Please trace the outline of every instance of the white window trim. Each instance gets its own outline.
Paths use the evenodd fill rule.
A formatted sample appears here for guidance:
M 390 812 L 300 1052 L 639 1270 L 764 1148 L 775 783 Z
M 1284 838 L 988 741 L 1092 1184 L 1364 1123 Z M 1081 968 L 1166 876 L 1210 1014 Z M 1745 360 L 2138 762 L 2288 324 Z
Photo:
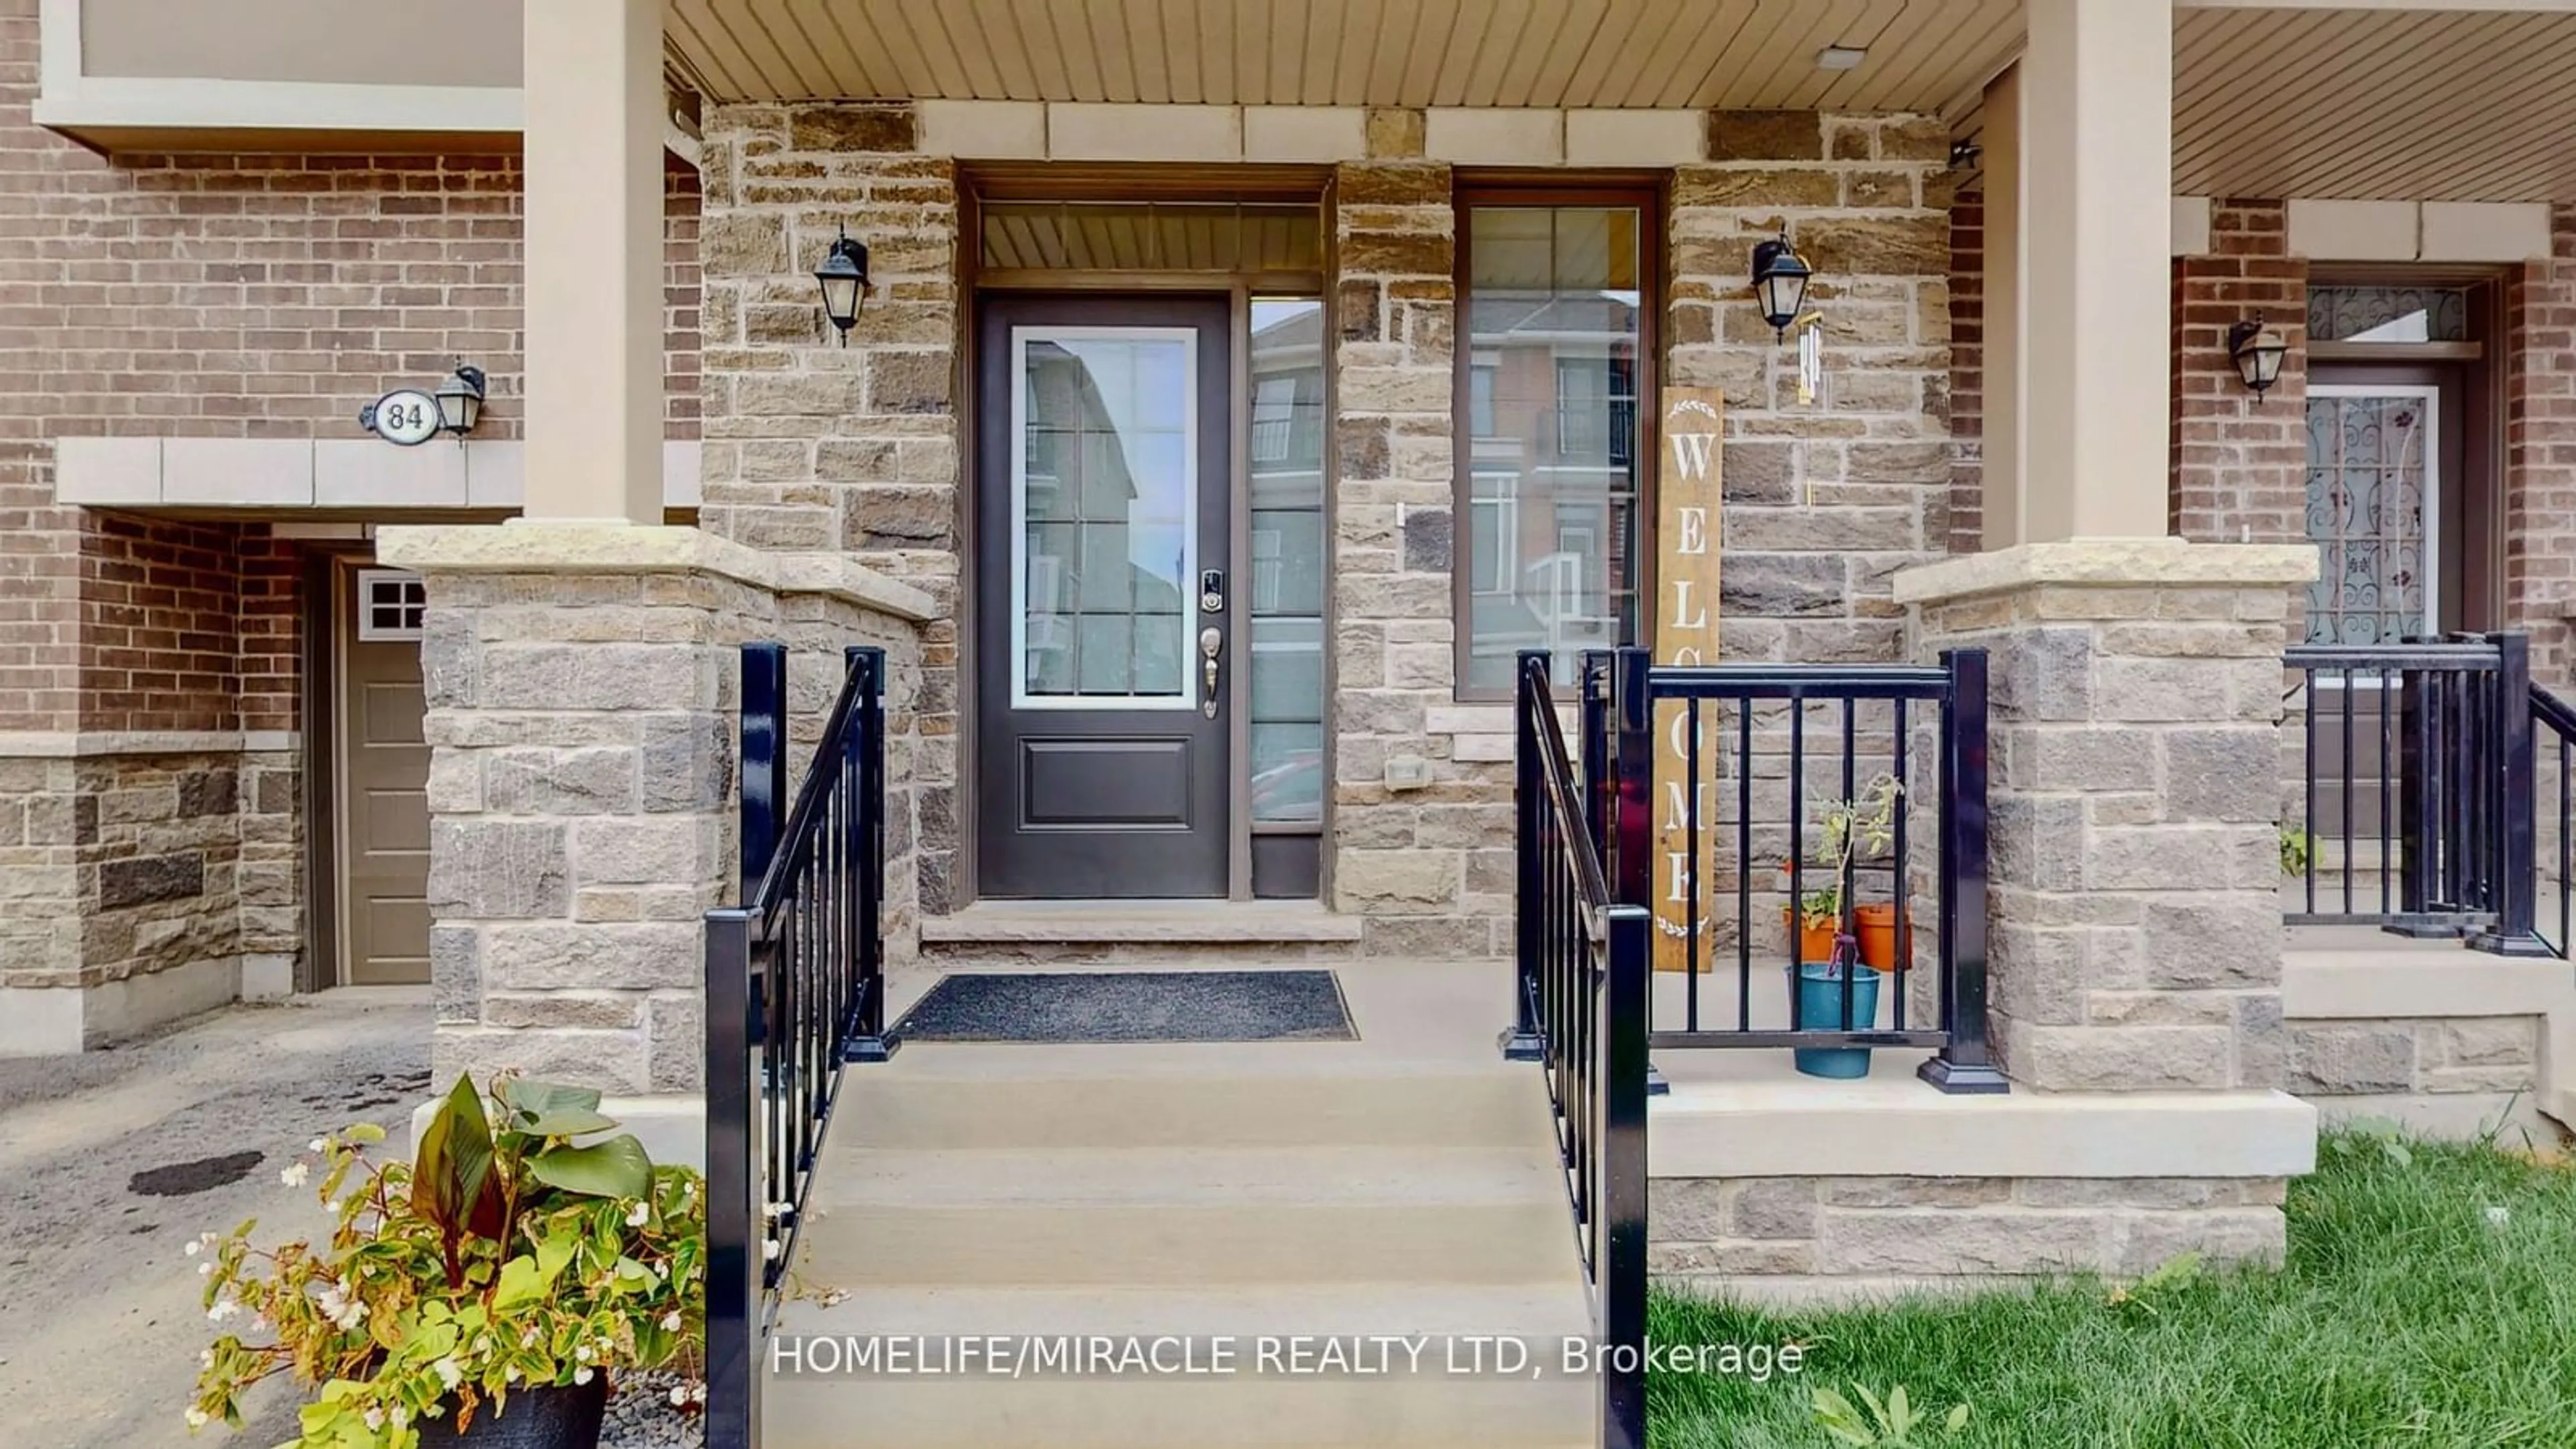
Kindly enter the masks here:
M 387 584 L 398 590 L 421 584 L 421 575 L 404 570 L 379 568 L 362 568 L 356 571 L 354 591 L 355 637 L 361 643 L 421 642 L 425 632 L 423 628 L 385 627 L 373 624 L 376 588 Z M 409 607 L 406 600 L 396 607 Z

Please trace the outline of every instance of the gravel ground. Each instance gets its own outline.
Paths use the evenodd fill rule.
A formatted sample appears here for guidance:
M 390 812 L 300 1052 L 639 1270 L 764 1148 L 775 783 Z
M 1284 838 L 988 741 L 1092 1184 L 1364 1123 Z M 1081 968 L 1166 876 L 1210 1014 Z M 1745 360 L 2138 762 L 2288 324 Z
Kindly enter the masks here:
M 252 1215 L 280 1237 L 326 1225 L 309 1189 L 286 1189 L 277 1175 L 315 1135 L 366 1120 L 387 1128 L 389 1150 L 408 1151 L 408 1112 L 427 1092 L 430 1013 L 425 994 L 361 990 L 219 1012 L 143 1042 L 75 1058 L 0 1060 L 0 1442 L 12 1449 L 171 1449 L 188 1444 L 263 1449 L 295 1435 L 293 1385 L 275 1380 L 255 1392 L 241 1437 L 212 1430 L 191 1439 L 180 1417 L 192 1394 L 198 1354 L 215 1334 L 199 1304 L 201 1284 L 182 1246 L 199 1231 L 225 1231 Z
M 659 1374 L 637 1374 L 620 1381 L 609 1403 L 601 1449 L 699 1449 L 704 1443 L 703 1418 L 674 1412 L 667 1399 L 678 1378 Z

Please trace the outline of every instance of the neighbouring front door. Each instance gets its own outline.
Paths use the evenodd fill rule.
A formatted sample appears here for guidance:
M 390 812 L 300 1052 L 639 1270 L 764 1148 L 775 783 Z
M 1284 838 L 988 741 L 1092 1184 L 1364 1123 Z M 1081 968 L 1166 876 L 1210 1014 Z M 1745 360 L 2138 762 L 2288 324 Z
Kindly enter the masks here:
M 1001 898 L 1223 897 L 1228 889 L 1232 645 L 1230 303 L 1224 296 L 995 296 L 985 300 L 980 333 L 976 539 L 981 894 Z
M 338 718 L 335 729 L 338 766 L 335 794 L 340 804 L 340 963 L 333 977 L 338 985 L 428 984 L 430 915 L 426 902 L 429 850 L 429 816 L 425 794 L 431 751 L 425 740 L 425 698 L 419 645 L 426 602 L 418 576 L 391 570 L 361 568 L 344 571 Z

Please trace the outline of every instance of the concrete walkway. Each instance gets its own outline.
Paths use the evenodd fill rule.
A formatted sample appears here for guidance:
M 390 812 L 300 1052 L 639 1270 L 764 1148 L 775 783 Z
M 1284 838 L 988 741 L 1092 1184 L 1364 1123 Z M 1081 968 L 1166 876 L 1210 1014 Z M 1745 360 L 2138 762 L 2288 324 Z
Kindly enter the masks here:
M 201 1352 L 216 1331 L 199 1305 L 202 1282 L 182 1247 L 191 1236 L 258 1216 L 263 1239 L 319 1233 L 328 1222 L 310 1190 L 283 1187 L 278 1175 L 317 1134 L 366 1120 L 387 1128 L 390 1150 L 407 1152 L 408 1111 L 427 1094 L 430 1011 L 425 993 L 363 989 L 222 1011 L 145 1042 L 74 1058 L 0 1061 L 0 1426 L 0 1441 L 37 1449 L 159 1449 L 187 1444 L 265 1446 L 294 1437 L 295 1390 L 282 1380 L 261 1387 L 242 1436 L 212 1428 L 192 1439 L 182 1421 Z

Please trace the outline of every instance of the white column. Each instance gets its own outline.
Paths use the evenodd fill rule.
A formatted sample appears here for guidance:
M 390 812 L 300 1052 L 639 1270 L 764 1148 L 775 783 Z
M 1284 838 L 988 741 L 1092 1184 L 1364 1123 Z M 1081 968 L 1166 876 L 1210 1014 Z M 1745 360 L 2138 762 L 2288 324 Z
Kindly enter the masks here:
M 663 292 L 664 0 L 544 0 L 525 6 L 525 516 L 531 520 L 657 524 L 663 520 L 662 442 L 664 383 Z
M 2016 193 L 2003 213 L 2009 230 L 1998 236 L 1989 213 L 1989 256 L 2007 250 L 2016 285 L 2009 375 L 1997 381 L 2016 390 L 2004 420 L 2015 434 L 2005 445 L 2007 464 L 2019 471 L 1999 492 L 2015 514 L 2007 521 L 1988 508 L 1989 547 L 2070 539 L 2160 537 L 2167 533 L 2170 355 L 2173 0 L 2028 0 L 2029 48 L 2004 91 L 2018 118 L 2006 166 Z

